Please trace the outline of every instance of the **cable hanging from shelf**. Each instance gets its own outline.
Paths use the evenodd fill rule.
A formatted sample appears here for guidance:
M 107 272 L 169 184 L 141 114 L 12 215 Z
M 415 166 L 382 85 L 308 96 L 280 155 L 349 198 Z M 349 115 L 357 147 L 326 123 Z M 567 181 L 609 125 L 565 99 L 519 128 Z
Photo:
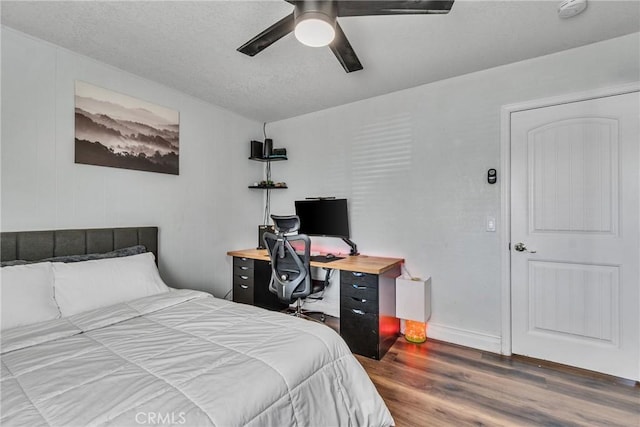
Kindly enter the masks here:
M 265 204 L 263 220 L 263 225 L 270 225 L 270 202 L 271 190 L 268 184 L 272 182 L 271 173 L 271 162 L 267 162 L 265 165 L 265 169 L 266 181 L 267 185 L 265 199 Z M 263 133 L 265 142 L 267 138 L 266 133 L 266 121 L 263 124 Z
M 270 209 L 271 187 L 266 187 L 265 205 L 263 223 L 265 225 L 270 225 Z M 266 179 L 267 183 L 271 182 L 271 165 L 268 161 L 265 167 L 266 173 Z

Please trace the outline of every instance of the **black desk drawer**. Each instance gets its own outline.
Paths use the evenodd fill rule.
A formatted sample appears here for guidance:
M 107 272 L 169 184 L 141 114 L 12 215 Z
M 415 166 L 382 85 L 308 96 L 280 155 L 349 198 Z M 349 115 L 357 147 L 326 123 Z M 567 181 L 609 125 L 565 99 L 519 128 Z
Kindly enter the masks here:
M 341 274 L 340 278 L 342 283 L 353 283 L 360 284 L 364 285 L 377 286 L 378 280 L 378 276 L 374 274 L 342 270 L 340 273 Z
M 249 270 L 253 270 L 254 268 L 254 260 L 252 259 L 241 257 L 234 257 L 233 259 L 234 271 Z
M 358 309 L 341 307 L 340 313 L 340 334 L 348 345 L 352 352 L 358 354 L 375 359 L 379 359 L 379 350 L 378 346 L 379 340 L 379 328 L 378 315 L 371 313 L 358 313 Z
M 340 307 L 349 310 L 355 309 L 359 311 L 354 313 L 359 313 L 361 312 L 369 314 L 378 314 L 378 301 L 375 299 L 369 299 L 363 296 L 359 295 L 360 296 L 341 295 L 340 300 Z
M 234 276 L 234 277 L 240 275 L 248 275 L 253 276 L 254 272 L 253 268 L 249 268 L 244 266 L 234 266 L 233 272 Z
M 254 303 L 254 288 L 253 283 L 246 283 L 240 282 L 233 284 L 233 301 L 253 305 Z
M 253 271 L 254 271 L 253 267 L 250 267 L 242 265 L 234 265 L 233 270 L 233 272 L 234 276 L 239 275 L 253 275 Z
M 340 289 L 341 297 L 353 297 L 359 299 L 365 299 L 369 301 L 378 301 L 378 291 L 377 286 L 347 282 L 343 282 Z
M 341 296 L 349 296 L 369 300 L 378 300 L 378 276 L 364 273 L 345 271 L 341 271 Z
M 254 305 L 254 260 L 252 259 L 241 257 L 233 257 L 233 274 L 232 278 L 233 290 L 233 301 Z
M 242 283 L 247 284 L 253 285 L 254 283 L 254 275 L 253 271 L 249 271 L 251 272 L 242 272 L 238 274 L 234 274 L 233 279 L 233 283 L 236 284 Z

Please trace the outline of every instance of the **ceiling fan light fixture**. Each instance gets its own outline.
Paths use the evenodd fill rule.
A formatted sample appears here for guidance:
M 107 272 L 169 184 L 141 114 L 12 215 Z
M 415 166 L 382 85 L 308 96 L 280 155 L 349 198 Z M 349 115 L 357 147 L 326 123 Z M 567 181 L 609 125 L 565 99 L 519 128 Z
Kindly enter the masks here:
M 325 14 L 317 12 L 308 12 L 296 18 L 296 24 L 294 33 L 296 38 L 302 43 L 308 46 L 315 47 L 320 47 L 329 45 L 333 40 L 335 36 L 335 20 Z
M 347 73 L 362 70 L 362 65 L 341 26 L 336 18 L 362 16 L 389 15 L 410 15 L 440 13 L 444 14 L 450 11 L 455 0 L 382 0 L 376 1 L 354 0 L 285 0 L 295 7 L 293 12 L 278 21 L 241 46 L 237 50 L 246 55 L 253 57 L 282 38 L 293 32 L 298 40 L 305 45 L 317 47 L 329 45 L 331 51 Z M 588 1 L 586 0 L 562 0 L 566 1 Z

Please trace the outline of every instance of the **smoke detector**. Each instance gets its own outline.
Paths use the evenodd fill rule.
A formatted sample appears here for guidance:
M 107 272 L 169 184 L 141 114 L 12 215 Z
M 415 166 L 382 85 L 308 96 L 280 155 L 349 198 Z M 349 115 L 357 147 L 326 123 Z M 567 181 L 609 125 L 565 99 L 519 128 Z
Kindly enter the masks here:
M 558 13 L 559 17 L 564 19 L 573 17 L 579 14 L 584 11 L 587 7 L 587 0 L 563 0 L 558 7 Z

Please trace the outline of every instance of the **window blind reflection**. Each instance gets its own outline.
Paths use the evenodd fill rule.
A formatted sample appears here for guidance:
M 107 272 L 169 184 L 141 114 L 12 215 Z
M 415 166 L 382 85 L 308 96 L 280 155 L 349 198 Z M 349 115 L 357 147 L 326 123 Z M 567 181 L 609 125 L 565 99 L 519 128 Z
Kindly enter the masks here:
M 396 214 L 402 206 L 403 200 L 411 175 L 410 171 L 412 154 L 413 135 L 412 128 L 412 117 L 407 113 L 403 113 L 375 119 L 375 122 L 363 126 L 354 134 L 351 157 L 352 191 L 350 208 L 354 226 L 369 228 L 382 220 L 397 218 Z

